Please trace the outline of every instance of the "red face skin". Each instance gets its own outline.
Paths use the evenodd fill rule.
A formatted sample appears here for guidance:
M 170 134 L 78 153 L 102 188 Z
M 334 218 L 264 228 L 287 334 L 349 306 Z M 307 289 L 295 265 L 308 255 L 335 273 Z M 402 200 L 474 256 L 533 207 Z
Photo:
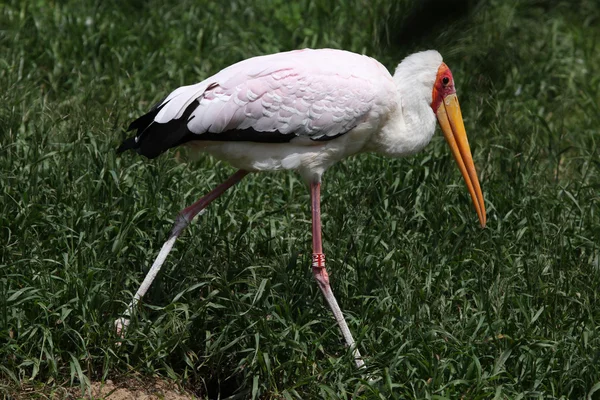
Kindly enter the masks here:
M 449 95 L 456 93 L 454 82 L 452 74 L 450 70 L 445 63 L 442 63 L 438 69 L 436 80 L 433 88 L 432 97 L 432 101 L 431 106 L 435 114 L 436 113 L 444 98 Z

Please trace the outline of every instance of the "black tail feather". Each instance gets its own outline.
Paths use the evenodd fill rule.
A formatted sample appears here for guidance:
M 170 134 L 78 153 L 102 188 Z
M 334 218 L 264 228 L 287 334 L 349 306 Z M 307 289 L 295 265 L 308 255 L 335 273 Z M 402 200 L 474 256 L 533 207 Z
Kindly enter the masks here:
M 118 153 L 131 149 L 135 150 L 140 154 L 152 159 L 158 156 L 170 148 L 177 146 L 192 139 L 194 135 L 187 129 L 187 123 L 192 113 L 200 103 L 196 100 L 189 105 L 180 118 L 171 120 L 165 123 L 158 123 L 153 120 L 159 112 L 167 103 L 161 104 L 154 107 L 147 113 L 138 118 L 129 125 L 128 131 L 136 130 L 136 137 L 125 140 L 117 150 Z
M 139 147 L 134 137 L 127 139 L 121 143 L 121 144 L 117 150 L 117 154 L 119 154 L 123 152 L 131 149 L 135 149 Z
M 163 99 L 152 107 L 149 112 L 143 115 L 132 122 L 126 131 L 130 131 L 136 129 L 138 130 L 138 134 L 144 130 L 153 122 L 155 117 L 160 111 L 167 103 L 163 103 L 165 99 Z

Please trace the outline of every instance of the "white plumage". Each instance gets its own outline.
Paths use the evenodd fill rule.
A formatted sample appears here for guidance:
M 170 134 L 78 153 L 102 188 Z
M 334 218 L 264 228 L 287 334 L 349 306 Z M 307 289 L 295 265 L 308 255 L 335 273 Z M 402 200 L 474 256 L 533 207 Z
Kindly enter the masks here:
M 182 118 L 186 109 L 196 101 L 197 105 L 187 118 L 187 129 L 197 137 L 190 137 L 189 142 L 198 150 L 207 152 L 241 169 L 252 171 L 295 169 L 308 181 L 319 180 L 324 171 L 335 162 L 354 154 L 365 151 L 375 151 L 391 156 L 401 156 L 414 153 L 426 145 L 432 137 L 435 127 L 435 117 L 431 109 L 431 88 L 443 58 L 435 51 L 427 51 L 408 56 L 398 68 L 394 77 L 377 61 L 369 57 L 345 51 L 328 49 L 318 50 L 307 49 L 252 58 L 239 62 L 197 84 L 176 89 L 158 106 L 160 110 L 154 118 L 154 123 L 163 124 Z M 219 133 L 248 130 L 281 136 L 275 142 L 257 141 L 248 134 L 249 141 L 243 141 L 243 132 L 238 140 L 219 140 Z M 202 139 L 209 132 L 215 140 Z M 141 141 L 144 131 L 140 131 L 136 139 Z

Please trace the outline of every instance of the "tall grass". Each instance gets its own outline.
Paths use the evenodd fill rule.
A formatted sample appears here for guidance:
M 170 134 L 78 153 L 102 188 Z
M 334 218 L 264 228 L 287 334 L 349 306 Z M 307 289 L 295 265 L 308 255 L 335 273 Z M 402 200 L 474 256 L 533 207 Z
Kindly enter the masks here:
M 5 394 L 18 393 L 24 386 L 54 388 L 128 376 L 167 376 L 204 397 L 279 398 L 592 398 L 600 393 L 600 157 L 598 127 L 600 123 L 600 7 L 595 1 L 481 1 L 470 4 L 468 15 L 434 27 L 422 37 L 398 41 L 418 4 L 407 1 L 296 1 L 163 2 L 159 1 L 50 2 L 5 1 L 0 7 L 0 385 Z M 403 56 L 416 49 L 438 48 L 453 72 L 488 209 L 488 228 L 481 230 L 458 171 L 440 134 L 422 154 L 398 161 L 365 154 L 333 167 L 324 177 L 323 204 L 324 240 L 334 289 L 376 382 L 367 384 L 364 373 L 357 371 L 311 276 L 309 198 L 306 188 L 292 172 L 250 176 L 217 202 L 181 238 L 134 318 L 127 338 L 119 347 L 112 324 L 141 282 L 179 210 L 226 178 L 233 169 L 209 158 L 182 164 L 170 153 L 150 162 L 131 153 L 118 158 L 114 151 L 128 122 L 177 86 L 196 82 L 232 63 L 251 56 L 308 46 L 342 48 L 372 55 L 393 69 Z

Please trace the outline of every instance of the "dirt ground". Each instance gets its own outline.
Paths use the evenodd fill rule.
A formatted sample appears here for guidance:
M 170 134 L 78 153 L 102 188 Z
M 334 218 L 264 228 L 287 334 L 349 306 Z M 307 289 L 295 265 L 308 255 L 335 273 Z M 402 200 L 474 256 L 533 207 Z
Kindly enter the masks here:
M 122 400 L 161 400 L 165 399 L 174 400 L 186 400 L 199 399 L 192 394 L 181 390 L 174 385 L 166 381 L 158 380 L 151 384 L 142 385 L 141 383 L 137 382 L 133 385 L 122 383 L 116 386 L 110 379 L 103 383 L 92 383 L 91 388 L 91 397 L 84 398 L 99 399 Z
M 37 385 L 23 386 L 19 388 L 12 387 L 6 391 L 0 391 L 0 398 L 11 399 L 39 399 L 65 400 L 85 399 L 98 400 L 102 399 L 117 400 L 202 400 L 190 392 L 183 390 L 169 380 L 155 378 L 151 379 L 139 379 L 129 378 L 115 382 L 108 380 L 104 382 L 93 382 L 84 395 L 79 387 Z

